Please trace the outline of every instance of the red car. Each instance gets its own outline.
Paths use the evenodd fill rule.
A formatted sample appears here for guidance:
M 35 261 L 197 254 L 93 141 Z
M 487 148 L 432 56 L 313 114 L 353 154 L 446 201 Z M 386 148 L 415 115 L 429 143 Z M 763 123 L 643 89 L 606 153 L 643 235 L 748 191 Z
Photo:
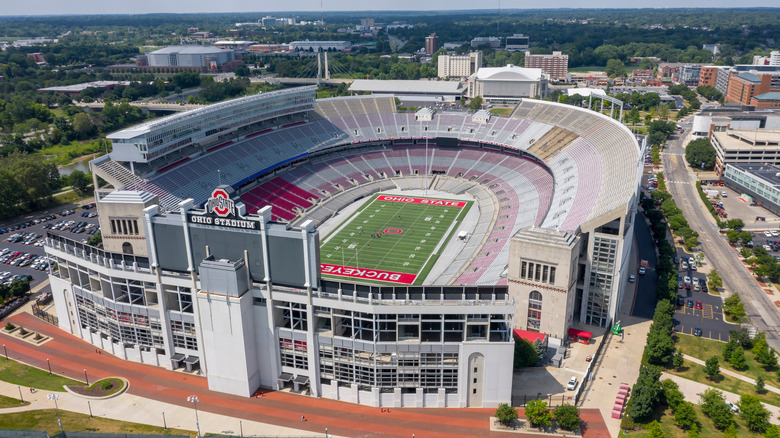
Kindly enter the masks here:
M 696 301 L 695 308 L 698 309 L 702 309 L 702 302 L 700 301 Z

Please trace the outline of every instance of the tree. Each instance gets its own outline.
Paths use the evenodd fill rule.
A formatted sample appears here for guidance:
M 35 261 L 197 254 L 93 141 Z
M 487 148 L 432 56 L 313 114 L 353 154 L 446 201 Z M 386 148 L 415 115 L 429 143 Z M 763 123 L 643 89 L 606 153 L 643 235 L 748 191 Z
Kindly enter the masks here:
M 746 317 L 746 312 L 739 296 L 736 292 L 728 297 L 724 300 L 723 309 L 725 313 L 736 321 L 740 321 Z
M 693 403 L 685 401 L 680 404 L 674 412 L 674 416 L 676 424 L 680 427 L 685 430 L 690 430 L 695 426 L 697 422 L 697 418 Z
M 68 183 L 72 188 L 72 189 L 80 195 L 84 195 L 86 192 L 89 185 L 92 181 L 84 172 L 79 170 L 74 170 L 67 178 Z
M 514 368 L 520 368 L 532 366 L 537 363 L 538 357 L 533 345 L 524 339 L 515 336 L 514 363 Z
M 739 239 L 741 240 L 743 244 L 747 244 L 751 242 L 753 237 L 753 236 L 750 232 L 746 231 L 742 231 L 739 235 Z
M 733 244 L 737 243 L 740 237 L 740 232 L 739 232 L 735 230 L 727 230 L 726 232 L 726 236 L 729 241 Z
M 236 66 L 236 67 L 234 71 L 235 75 L 241 77 L 246 77 L 250 76 L 251 72 L 248 66 L 244 64 L 243 64 Z
M 476 111 L 480 109 L 482 105 L 483 101 L 482 97 L 480 96 L 476 96 L 469 102 L 468 107 L 471 111 Z
M 88 114 L 82 113 L 77 113 L 73 118 L 72 122 L 75 133 L 81 138 L 86 138 L 90 136 L 93 132 L 95 128 Z
M 780 428 L 776 425 L 770 425 L 766 430 L 764 434 L 764 438 L 780 438 Z
M 725 345 L 724 343 L 723 352 L 723 357 L 725 361 L 729 361 L 732 356 L 733 352 L 737 349 L 741 349 L 741 347 L 736 339 L 731 338 Z
M 524 412 L 526 417 L 532 426 L 539 427 L 547 426 L 551 425 L 552 415 L 545 401 L 536 399 L 529 402 L 527 404 Z
M 726 403 L 722 392 L 713 388 L 709 388 L 700 395 L 700 404 L 703 413 L 710 418 L 718 429 L 723 430 L 733 423 L 733 414 L 730 408 Z
M 613 77 L 622 77 L 626 75 L 625 70 L 625 64 L 621 61 L 617 59 L 609 59 L 606 64 L 605 72 L 608 76 Z
M 755 381 L 756 392 L 760 394 L 764 393 L 765 391 L 765 382 L 763 376 L 758 376 Z
M 698 139 L 690 142 L 686 147 L 685 157 L 690 166 L 695 169 L 713 169 L 715 164 L 716 156 L 716 152 L 714 148 L 707 139 Z
M 744 352 L 740 346 L 739 348 L 734 349 L 730 357 L 728 362 L 732 365 L 732 367 L 738 370 L 744 369 L 746 366 L 746 362 Z
M 705 362 L 705 372 L 710 380 L 716 380 L 720 374 L 720 370 L 718 358 L 714 356 L 710 358 Z
M 102 237 L 101 232 L 97 232 L 91 236 L 87 239 L 87 244 L 91 246 L 97 246 L 102 243 Z
M 678 370 L 679 370 L 683 367 L 684 363 L 684 355 L 682 349 L 678 349 L 673 358 L 673 367 Z
M 777 367 L 778 362 L 774 352 L 768 345 L 765 338 L 765 334 L 762 332 L 755 337 L 752 351 L 755 356 L 757 361 L 766 369 L 772 369 Z
M 650 419 L 654 410 L 655 406 L 660 400 L 662 390 L 659 382 L 661 371 L 657 366 L 640 366 L 639 376 L 632 389 L 631 403 L 629 404 L 628 413 L 634 421 L 644 421 Z
M 535 363 L 542 363 L 544 359 L 544 356 L 546 352 L 546 348 L 539 338 L 537 338 L 532 344 L 536 352 L 537 356 L 537 362 Z
M 648 427 L 649 434 L 648 437 L 651 438 L 662 438 L 666 437 L 658 422 L 654 420 Z
M 518 418 L 518 414 L 517 410 L 508 404 L 502 402 L 498 408 L 495 415 L 499 422 L 505 426 L 509 426 L 512 422 L 514 420 Z
M 738 406 L 747 426 L 752 431 L 762 433 L 768 428 L 769 424 L 770 412 L 765 408 L 757 397 L 749 394 L 742 394 Z
M 680 390 L 678 384 L 671 380 L 668 379 L 661 382 L 661 384 L 666 402 L 672 411 L 675 411 L 680 404 L 684 401 L 684 396 Z
M 576 406 L 565 403 L 555 408 L 553 415 L 556 422 L 562 429 L 572 431 L 579 430 L 581 422 L 580 411 Z
M 712 269 L 707 275 L 707 277 L 710 288 L 715 289 L 721 288 L 723 286 L 722 281 L 722 279 L 716 270 Z

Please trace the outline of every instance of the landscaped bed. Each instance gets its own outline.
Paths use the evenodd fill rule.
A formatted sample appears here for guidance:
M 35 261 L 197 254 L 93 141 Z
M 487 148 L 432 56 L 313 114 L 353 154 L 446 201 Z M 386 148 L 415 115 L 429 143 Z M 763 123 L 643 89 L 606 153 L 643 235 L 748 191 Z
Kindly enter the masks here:
M 99 398 L 111 396 L 125 389 L 125 382 L 118 378 L 106 378 L 98 381 L 87 387 L 85 386 L 68 386 L 69 391 L 83 396 Z

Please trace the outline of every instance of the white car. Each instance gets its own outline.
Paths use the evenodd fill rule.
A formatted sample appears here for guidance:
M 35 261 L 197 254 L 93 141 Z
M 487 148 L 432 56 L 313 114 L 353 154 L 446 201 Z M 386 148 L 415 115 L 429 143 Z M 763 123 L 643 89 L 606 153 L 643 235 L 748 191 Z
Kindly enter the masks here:
M 642 266 L 640 266 L 638 270 L 638 272 L 641 276 L 642 275 L 646 274 L 646 268 Z
M 723 191 L 721 193 L 721 197 L 726 198 L 724 197 L 728 197 L 728 196 L 727 192 Z
M 567 390 L 574 390 L 577 386 L 577 380 L 576 376 L 572 376 L 570 380 L 568 381 L 567 386 Z
M 691 282 L 691 278 L 689 276 L 685 276 L 683 280 L 685 284 L 690 284 Z
M 696 261 L 695 261 L 694 257 L 689 257 L 688 260 L 689 265 L 694 266 L 696 265 Z
M 681 265 L 683 270 L 687 270 L 689 266 L 686 260 L 682 260 Z
M 771 231 L 770 232 L 772 237 L 778 237 L 780 236 L 780 232 L 779 234 L 778 231 L 775 231 L 773 230 Z
M 772 248 L 768 245 L 764 244 L 763 247 L 766 251 L 772 251 Z
M 739 411 L 739 408 L 734 404 L 728 401 L 725 401 L 725 402 L 731 411 L 731 412 L 736 413 L 740 412 Z
M 764 231 L 764 235 L 767 237 L 772 237 L 772 233 L 769 231 Z

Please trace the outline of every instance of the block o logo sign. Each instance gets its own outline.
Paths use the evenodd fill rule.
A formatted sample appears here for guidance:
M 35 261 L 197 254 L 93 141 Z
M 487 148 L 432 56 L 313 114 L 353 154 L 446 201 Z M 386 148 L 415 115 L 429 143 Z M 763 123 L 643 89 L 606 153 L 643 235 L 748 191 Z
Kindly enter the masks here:
M 207 211 L 221 217 L 234 216 L 235 214 L 235 208 L 234 201 L 229 196 L 227 192 L 223 189 L 217 188 L 212 193 L 211 197 L 207 203 Z

